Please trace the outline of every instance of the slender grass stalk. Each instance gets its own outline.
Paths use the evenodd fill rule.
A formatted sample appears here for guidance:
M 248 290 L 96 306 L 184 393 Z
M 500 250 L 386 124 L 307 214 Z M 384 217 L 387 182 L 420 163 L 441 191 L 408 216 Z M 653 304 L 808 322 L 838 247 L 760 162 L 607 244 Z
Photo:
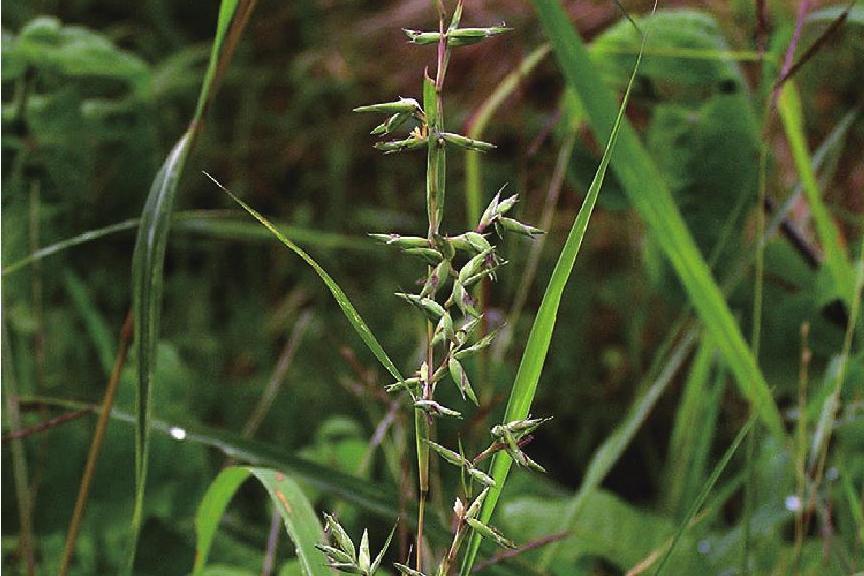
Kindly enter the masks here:
M 73 512 L 67 532 L 63 554 L 58 571 L 58 576 L 65 576 L 69 570 L 77 539 L 83 519 L 97 462 L 100 454 L 121 375 L 126 359 L 133 332 L 133 316 L 128 314 L 121 329 L 119 339 L 116 358 L 104 393 L 100 411 L 88 454 Z
M 277 365 L 246 424 L 243 429 L 243 435 L 248 438 L 252 438 L 270 410 L 290 367 L 297 350 L 301 343 L 313 315 L 309 310 L 300 314 L 295 323 L 290 336 L 278 360 Z
M 3 443 L 9 442 L 14 440 L 26 438 L 57 427 L 61 425 L 78 419 L 90 413 L 88 410 L 75 410 L 40 422 L 34 425 L 4 434 L 1 439 Z
M 29 576 L 36 576 L 36 567 L 34 549 L 32 513 L 32 503 L 26 454 L 22 439 L 11 439 L 12 462 L 16 501 L 19 520 L 19 538 L 18 547 L 23 560 L 24 572 Z M 21 423 L 17 383 L 13 371 L 12 354 L 5 321 L 0 321 L 2 329 L 2 348 L 3 394 L 7 420 L 12 434 L 21 429 Z
M 261 571 L 261 576 L 271 576 L 275 567 L 276 556 L 280 532 L 280 514 L 275 508 L 271 513 L 271 524 L 268 534 L 267 545 Z
M 810 326 L 809 322 L 804 322 L 801 327 L 801 350 L 799 374 L 798 401 L 798 421 L 796 431 L 796 452 L 795 456 L 796 472 L 796 491 L 800 505 L 795 514 L 794 563 L 796 574 L 800 569 L 800 556 L 803 545 L 804 535 L 804 524 L 805 510 L 803 504 L 805 502 L 808 477 L 806 464 L 807 454 L 807 429 L 808 425 L 807 406 L 807 389 L 809 381 L 809 367 L 812 355 L 809 345 L 809 338 Z
M 673 538 L 654 571 L 654 576 L 659 576 L 684 532 L 691 524 L 718 480 L 745 438 L 749 433 L 756 421 L 759 413 L 753 413 L 723 455 L 697 497 L 692 504 L 683 520 L 674 534 Z
M 466 133 L 472 139 L 480 140 L 484 138 L 486 128 L 494 115 L 526 78 L 545 58 L 550 52 L 549 44 L 543 44 L 530 52 L 520 63 L 518 67 L 507 75 L 496 87 L 467 122 Z M 466 218 L 468 226 L 473 226 L 480 218 L 483 199 L 483 185 L 481 157 L 480 152 L 470 151 L 466 152 L 465 167 Z

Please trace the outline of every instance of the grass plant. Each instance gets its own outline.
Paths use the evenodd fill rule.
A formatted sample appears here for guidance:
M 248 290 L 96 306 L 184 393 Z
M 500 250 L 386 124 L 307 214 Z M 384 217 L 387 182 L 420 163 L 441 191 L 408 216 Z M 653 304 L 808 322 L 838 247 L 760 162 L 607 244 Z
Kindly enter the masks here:
M 84 1 L 56 10 L 74 25 L 21 4 L 4 12 L 3 201 L 2 323 L 4 488 L 9 528 L 2 535 L 4 567 L 23 574 L 228 575 L 571 576 L 625 574 L 855 574 L 864 569 L 862 423 L 864 244 L 856 184 L 860 179 L 861 103 L 847 105 L 860 60 L 862 10 L 853 2 L 808 13 L 809 7 L 700 5 L 691 9 L 657 8 L 635 17 L 618 1 L 590 8 L 554 0 L 531 0 L 532 11 L 439 0 L 429 6 L 310 3 L 276 7 L 249 0 L 224 0 L 186 22 L 185 8 L 156 1 L 119 26 L 102 26 Z

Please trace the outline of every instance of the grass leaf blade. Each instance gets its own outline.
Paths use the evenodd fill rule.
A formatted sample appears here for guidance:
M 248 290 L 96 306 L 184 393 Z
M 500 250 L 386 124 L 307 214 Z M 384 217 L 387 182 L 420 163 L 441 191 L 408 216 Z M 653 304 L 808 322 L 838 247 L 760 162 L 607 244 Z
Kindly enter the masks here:
M 266 218 L 231 192 L 209 174 L 204 171 L 205 175 L 227 194 L 239 205 L 271 232 L 275 237 L 304 261 L 316 272 L 328 288 L 349 322 L 369 349 L 387 371 L 398 381 L 404 380 L 396 366 L 386 353 L 366 323 L 354 307 L 342 289 L 324 269 L 301 248 L 285 236 Z
M 711 475 L 703 487 L 699 495 L 692 504 L 686 515 L 682 520 L 662 558 L 654 572 L 654 576 L 658 576 L 674 550 L 676 545 L 685 531 L 704 503 L 717 481 L 736 452 L 755 424 L 758 413 L 754 412 L 745 424 L 715 467 Z
M 192 572 L 192 576 L 199 576 L 203 573 L 212 543 L 218 529 L 220 521 L 230 501 L 240 486 L 248 477 L 250 473 L 249 468 L 239 467 L 230 467 L 222 470 L 209 486 L 196 512 L 195 521 L 196 540 L 194 566 Z
M 295 551 L 306 576 L 329 576 L 333 573 L 327 568 L 325 556 L 314 546 L 323 540 L 323 531 L 312 506 L 297 483 L 289 477 L 276 470 L 265 468 L 251 468 L 250 472 L 263 484 L 281 517 L 287 533 L 295 544 Z
M 622 119 L 619 140 L 612 167 L 630 201 L 645 222 L 675 271 L 705 327 L 733 374 L 739 387 L 755 408 L 773 435 L 784 437 L 782 418 L 767 384 L 721 292 L 685 223 L 657 166 L 641 143 L 637 134 L 627 120 Z M 588 122 L 596 136 L 603 138 L 616 123 L 616 108 L 614 95 L 600 80 L 601 76 L 584 45 L 557 0 L 533 0 L 533 4 L 553 48 L 566 81 L 582 101 Z
M 135 490 L 130 540 L 121 574 L 129 576 L 133 573 L 137 544 L 144 516 L 144 496 L 147 474 L 151 405 L 150 401 L 155 367 L 163 284 L 163 268 L 176 194 L 187 156 L 202 125 L 201 120 L 221 77 L 228 65 L 240 35 L 254 6 L 254 0 L 223 0 L 220 7 L 217 29 L 208 66 L 191 124 L 172 149 L 153 181 L 142 214 L 137 234 L 133 262 L 133 310 L 137 367 L 135 457 Z
M 323 531 L 311 505 L 296 482 L 281 472 L 267 468 L 230 467 L 223 470 L 208 488 L 196 514 L 196 550 L 193 576 L 203 575 L 207 558 L 221 518 L 228 504 L 238 489 L 251 474 L 258 479 L 267 491 L 284 524 L 286 531 L 294 544 L 297 556 L 304 571 L 309 576 L 328 576 L 332 573 L 326 568 L 326 558 L 314 547 L 323 539 Z
M 137 373 L 135 447 L 135 491 L 130 541 L 128 546 L 124 574 L 132 574 L 138 538 L 143 520 L 144 491 L 146 483 L 152 387 L 154 377 L 163 285 L 163 267 L 173 206 L 179 181 L 188 151 L 191 137 L 188 131 L 178 142 L 167 158 L 152 184 L 139 226 L 133 258 L 133 274 L 134 343 L 136 354 L 136 369 Z
M 807 200 L 825 258 L 825 264 L 832 278 L 837 296 L 843 299 L 847 304 L 851 303 L 854 281 L 854 272 L 841 243 L 839 231 L 823 201 L 808 149 L 804 132 L 800 98 L 794 83 L 790 81 L 784 84 L 777 102 L 778 109 L 792 154 L 793 161 L 798 172 L 804 194 Z
M 504 421 L 508 422 L 526 418 L 534 398 L 557 318 L 557 314 L 563 292 L 571 273 L 580 249 L 608 167 L 610 162 L 631 90 L 642 56 L 641 48 L 620 107 L 611 129 L 604 152 L 586 196 L 575 219 L 546 289 L 540 307 L 530 332 L 506 409 Z M 485 524 L 490 520 L 513 462 L 509 455 L 500 451 L 493 457 L 491 476 L 495 482 L 483 504 L 479 520 Z M 480 543 L 480 536 L 475 532 L 471 536 L 460 574 L 466 576 L 471 572 Z

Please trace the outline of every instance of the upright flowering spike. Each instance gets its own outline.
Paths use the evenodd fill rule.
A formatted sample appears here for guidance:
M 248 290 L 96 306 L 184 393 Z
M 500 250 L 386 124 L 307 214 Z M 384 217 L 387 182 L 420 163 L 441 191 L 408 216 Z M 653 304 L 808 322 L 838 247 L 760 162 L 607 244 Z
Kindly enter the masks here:
M 438 44 L 437 67 L 433 78 L 428 68 L 423 72 L 422 105 L 411 98 L 358 107 L 356 111 L 387 115 L 371 132 L 376 136 L 391 134 L 410 121 L 417 123 L 406 137 L 376 142 L 375 147 L 387 154 L 422 149 L 427 151 L 426 174 L 426 211 L 428 227 L 425 237 L 394 234 L 371 234 L 373 238 L 424 261 L 426 269 L 419 294 L 399 293 L 395 294 L 423 312 L 427 321 L 425 349 L 420 367 L 413 376 L 387 386 L 388 391 L 406 391 L 415 410 L 417 469 L 419 494 L 416 568 L 397 563 L 393 565 L 401 576 L 425 576 L 423 568 L 424 551 L 423 520 L 429 485 L 429 466 L 431 453 L 460 468 L 461 485 L 466 495 L 472 494 L 478 485 L 485 489 L 470 504 L 457 496 L 454 507 L 456 518 L 453 540 L 437 571 L 437 576 L 449 576 L 463 543 L 472 531 L 505 547 L 513 544 L 493 528 L 479 521 L 481 507 L 495 480 L 472 463 L 485 454 L 507 449 L 520 466 L 543 469 L 521 451 L 520 440 L 544 420 L 528 420 L 501 424 L 492 430 L 498 440 L 474 459 L 466 457 L 460 441 L 458 452 L 431 440 L 431 417 L 462 418 L 461 413 L 441 404 L 435 396 L 437 384 L 450 373 L 463 399 L 479 403 L 463 362 L 471 356 L 487 348 L 494 338 L 494 331 L 478 339 L 473 336 L 482 317 L 469 290 L 486 276 L 495 279 L 495 271 L 506 262 L 497 255 L 488 228 L 495 225 L 497 232 L 511 231 L 532 235 L 540 232 L 506 216 L 516 203 L 517 195 L 501 200 L 502 187 L 495 196 L 475 229 L 452 236 L 445 236 L 443 230 L 446 175 L 446 154 L 459 148 L 488 153 L 496 148 L 493 144 L 448 131 L 444 125 L 443 87 L 452 47 L 473 44 L 505 32 L 507 27 L 461 27 L 464 0 L 458 0 L 446 30 L 443 11 L 439 13 L 438 29 L 434 31 L 404 29 L 409 41 L 418 44 Z M 328 516 L 328 529 L 334 536 L 334 545 L 320 546 L 333 568 L 363 576 L 372 576 L 379 568 L 393 535 L 392 531 L 380 553 L 373 561 L 370 554 L 368 533 L 364 529 L 358 555 L 345 532 Z M 440 289 L 452 280 L 452 289 L 446 293 Z

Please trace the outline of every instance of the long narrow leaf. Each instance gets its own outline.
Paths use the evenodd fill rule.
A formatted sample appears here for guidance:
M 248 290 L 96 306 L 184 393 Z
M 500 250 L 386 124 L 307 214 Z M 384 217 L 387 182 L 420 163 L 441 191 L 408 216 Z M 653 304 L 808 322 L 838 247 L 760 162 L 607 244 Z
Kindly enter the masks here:
M 174 212 L 172 230 L 176 232 L 192 233 L 210 238 L 251 240 L 270 239 L 271 234 L 256 224 L 244 220 L 240 222 L 230 213 L 214 210 L 191 210 Z M 5 266 L 2 270 L 2 276 L 19 271 L 34 263 L 74 247 L 92 242 L 108 236 L 137 229 L 140 223 L 141 218 L 131 218 L 117 223 L 83 232 L 74 236 L 43 247 Z M 290 239 L 323 248 L 357 251 L 371 250 L 375 246 L 367 237 L 355 236 L 312 229 L 275 221 L 273 225 Z
M 835 296 L 842 298 L 847 304 L 851 304 L 854 273 L 845 251 L 841 244 L 839 232 L 823 201 L 805 139 L 800 99 L 794 83 L 789 81 L 783 87 L 777 102 L 778 109 L 792 153 L 793 160 L 799 175 L 825 258 L 825 262 L 834 284 Z
M 152 185 L 142 215 L 133 258 L 133 302 L 137 381 L 136 396 L 135 463 L 135 493 L 130 542 L 127 551 L 124 573 L 128 575 L 132 574 L 138 538 L 143 520 L 144 493 L 146 481 L 149 446 L 149 422 L 151 415 L 151 405 L 152 385 L 154 377 L 163 285 L 163 268 L 172 211 L 180 176 L 188 153 L 189 132 L 178 142 L 164 163 Z
M 228 504 L 242 483 L 251 475 L 255 476 L 264 486 L 283 521 L 286 531 L 294 544 L 298 559 L 306 576 L 328 576 L 332 574 L 326 566 L 326 557 L 314 546 L 322 541 L 323 531 L 311 505 L 296 482 L 281 472 L 267 468 L 230 467 L 223 470 L 212 483 L 200 505 L 195 520 L 197 542 L 193 576 L 203 575 L 208 555 L 222 516 Z
M 395 489 L 380 482 L 371 482 L 330 468 L 298 456 L 278 446 L 244 437 L 240 434 L 177 421 L 167 422 L 153 417 L 150 421 L 151 431 L 175 439 L 182 436 L 182 441 L 216 449 L 229 459 L 260 467 L 270 467 L 282 470 L 319 491 L 343 500 L 392 523 L 399 514 Z M 100 407 L 78 401 L 46 397 L 22 397 L 19 402 L 25 406 L 48 406 L 70 410 L 89 410 L 99 413 Z M 430 517 L 427 532 L 431 539 L 442 544 L 450 541 L 449 531 Z M 111 419 L 126 424 L 135 424 L 134 415 L 116 408 L 111 411 Z M 404 521 L 410 526 L 416 519 L 409 505 Z
M 138 230 L 133 258 L 133 302 L 136 358 L 137 364 L 135 453 L 135 490 L 130 539 L 121 574 L 129 576 L 133 573 L 137 544 L 144 517 L 144 499 L 148 461 L 152 387 L 155 369 L 163 286 L 164 259 L 178 186 L 188 154 L 202 125 L 201 120 L 222 74 L 226 68 L 255 0 L 222 0 L 208 69 L 199 95 L 195 113 L 187 130 L 174 146 L 153 181 L 142 214 Z
M 324 269 L 301 248 L 286 237 L 267 219 L 231 192 L 209 174 L 205 172 L 204 174 L 229 196 L 234 201 L 265 227 L 281 242 L 295 253 L 315 271 L 328 288 L 349 322 L 363 341 L 383 366 L 398 381 L 404 380 L 398 369 L 386 353 L 366 323 L 354 307 L 342 289 Z
M 784 435 L 782 419 L 768 386 L 732 314 L 684 222 L 660 171 L 640 142 L 637 134 L 625 118 L 621 122 L 619 140 L 612 167 L 632 204 L 642 217 L 678 276 L 706 329 L 736 378 L 738 385 L 773 434 L 779 437 Z M 550 41 L 568 85 L 575 90 L 583 104 L 588 120 L 596 137 L 603 138 L 616 124 L 616 108 L 614 94 L 600 81 L 601 75 L 557 0 L 533 0 L 534 7 Z
M 587 194 L 573 224 L 548 284 L 528 339 L 508 402 L 504 418 L 505 422 L 527 418 L 534 397 L 557 319 L 557 314 L 563 292 L 571 273 L 580 249 L 608 167 L 610 162 L 629 97 L 642 56 L 645 37 L 627 86 L 623 100 L 611 128 L 606 147 Z M 487 523 L 490 519 L 507 478 L 513 460 L 507 453 L 499 452 L 494 456 L 491 468 L 491 475 L 495 482 L 484 502 L 480 514 L 480 522 Z M 475 531 L 471 536 L 460 574 L 466 576 L 471 572 L 480 543 L 480 537 Z
M 389 523 L 399 520 L 410 527 L 416 527 L 416 505 L 409 502 L 404 510 L 400 509 L 396 488 L 381 482 L 365 480 L 303 458 L 282 447 L 268 443 L 245 438 L 240 434 L 181 421 L 168 422 L 153 417 L 150 421 L 151 432 L 179 441 L 213 448 L 231 460 L 258 467 L 266 467 L 281 470 L 322 493 L 340 499 Z M 19 399 L 22 406 L 46 406 L 68 410 L 87 410 L 99 414 L 100 406 L 72 400 L 49 397 L 26 396 Z M 441 545 L 449 544 L 452 538 L 449 528 L 439 522 L 437 515 L 431 515 L 426 519 L 425 534 L 431 542 Z M 112 420 L 133 426 L 136 418 L 132 414 L 116 408 L 111 411 Z M 495 567 L 493 573 L 514 576 L 520 572 L 503 564 Z
M 658 576 L 674 550 L 681 537 L 701 508 L 714 486 L 743 441 L 749 433 L 756 421 L 757 413 L 753 413 L 715 467 L 711 475 L 703 487 L 698 496 L 691 505 L 685 517 L 681 522 L 663 556 L 657 566 L 653 576 Z

